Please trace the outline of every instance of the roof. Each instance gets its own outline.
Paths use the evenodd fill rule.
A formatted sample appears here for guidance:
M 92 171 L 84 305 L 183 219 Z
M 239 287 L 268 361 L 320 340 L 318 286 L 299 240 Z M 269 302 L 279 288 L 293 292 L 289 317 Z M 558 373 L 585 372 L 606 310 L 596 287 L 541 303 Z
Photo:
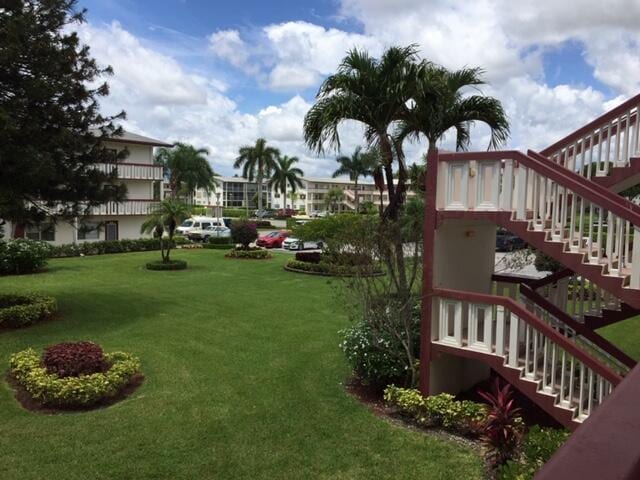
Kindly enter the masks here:
M 309 182 L 323 183 L 342 184 L 349 184 L 353 186 L 354 182 L 347 178 L 342 178 L 320 177 L 303 177 L 302 180 Z M 358 181 L 358 185 L 374 185 L 374 181 L 367 180 L 362 177 L 360 177 Z
M 114 142 L 134 144 L 155 146 L 164 147 L 172 147 L 173 145 L 169 143 L 149 137 L 141 135 L 126 131 L 123 131 L 122 134 L 116 137 L 110 137 L 108 141 Z M 96 132 L 95 128 L 92 132 Z

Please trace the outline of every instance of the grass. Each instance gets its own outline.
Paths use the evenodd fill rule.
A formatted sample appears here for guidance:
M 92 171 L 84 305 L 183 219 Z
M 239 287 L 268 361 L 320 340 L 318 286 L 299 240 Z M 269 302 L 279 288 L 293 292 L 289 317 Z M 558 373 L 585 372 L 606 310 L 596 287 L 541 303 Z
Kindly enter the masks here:
M 348 323 L 332 290 L 338 281 L 284 272 L 282 268 L 288 256 L 280 254 L 270 261 L 224 260 L 224 250 L 175 251 L 175 257 L 189 261 L 188 271 L 146 271 L 144 264 L 160 256 L 154 252 L 52 260 L 49 273 L 0 278 L 0 292 L 38 291 L 57 296 L 63 318 L 21 330 L 0 332 L 0 362 L 6 365 L 10 354 L 30 346 L 40 348 L 59 341 L 88 339 L 101 343 L 107 351 L 126 350 L 141 357 L 146 381 L 133 396 L 111 407 L 93 412 L 44 415 L 22 410 L 4 381 L 0 390 L 0 479 L 59 479 L 280 479 L 317 478 L 328 479 L 387 478 L 472 479 L 484 476 L 480 458 L 468 448 L 381 420 L 345 392 L 342 384 L 350 372 L 338 347 L 338 331 Z
M 640 315 L 599 329 L 598 332 L 634 359 L 640 361 Z

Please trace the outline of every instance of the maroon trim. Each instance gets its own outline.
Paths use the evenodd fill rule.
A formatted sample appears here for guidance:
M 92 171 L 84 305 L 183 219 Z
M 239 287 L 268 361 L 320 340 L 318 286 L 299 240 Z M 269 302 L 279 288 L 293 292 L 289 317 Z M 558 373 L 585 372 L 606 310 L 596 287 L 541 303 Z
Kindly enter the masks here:
M 511 298 L 449 289 L 435 288 L 432 293 L 435 296 L 463 301 L 468 301 L 493 305 L 500 305 L 514 313 L 522 320 L 549 338 L 555 343 L 560 346 L 571 355 L 581 361 L 614 385 L 615 387 L 623 378 L 598 360 L 587 353 L 543 321 L 524 308 L 524 307 Z
M 535 476 L 536 480 L 578 479 L 589 480 L 615 479 L 620 480 L 636 480 L 640 478 L 640 449 L 638 445 L 638 432 L 640 432 L 640 408 L 638 408 L 640 397 L 640 368 L 635 367 L 605 401 L 567 441 Z
M 536 280 L 529 277 L 523 276 L 516 274 L 501 274 L 493 273 L 492 276 L 492 280 L 497 282 L 515 284 L 530 284 Z
M 577 130 L 573 132 L 546 148 L 541 152 L 543 155 L 548 156 L 568 146 L 577 140 L 591 133 L 602 125 L 633 108 L 637 107 L 640 103 L 640 94 L 635 96 L 624 102 L 617 107 L 604 114 Z M 637 111 L 634 117 L 637 119 Z
M 629 178 L 640 174 L 640 157 L 631 157 L 629 166 L 613 166 L 610 170 L 610 174 L 607 176 L 592 176 L 591 180 L 595 183 L 605 188 L 612 188 L 616 186 Z M 639 210 L 640 206 L 638 206 Z
M 437 189 L 437 181 L 439 161 L 439 155 L 437 149 L 428 152 L 427 161 L 428 166 L 425 181 L 425 215 L 423 231 L 423 266 L 421 318 L 420 381 L 420 390 L 423 395 L 429 396 L 431 351 L 431 318 L 432 312 L 435 242 L 435 231 L 437 227 L 437 207 L 436 203 Z
M 574 329 L 577 333 L 590 341 L 625 365 L 632 369 L 638 363 L 621 350 L 604 338 L 576 320 L 558 307 L 550 302 L 530 287 L 526 285 L 522 285 L 520 289 L 520 293 L 557 318 L 563 323 Z

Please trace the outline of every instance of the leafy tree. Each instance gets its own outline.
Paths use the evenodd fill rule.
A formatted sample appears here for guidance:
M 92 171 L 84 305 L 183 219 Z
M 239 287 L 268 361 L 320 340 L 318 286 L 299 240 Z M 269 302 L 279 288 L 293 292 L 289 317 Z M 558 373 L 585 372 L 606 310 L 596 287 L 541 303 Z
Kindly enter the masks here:
M 242 249 L 248 250 L 250 243 L 254 242 L 258 237 L 257 227 L 255 223 L 244 220 L 237 221 L 233 221 L 231 225 L 231 235 L 234 242 L 242 245 Z
M 156 163 L 160 164 L 164 167 L 165 177 L 168 178 L 172 198 L 183 196 L 190 198 L 195 189 L 204 188 L 207 192 L 215 191 L 218 183 L 217 176 L 205 156 L 209 153 L 207 149 L 203 148 L 197 149 L 191 145 L 181 143 L 177 143 L 173 148 L 163 148 L 159 149 L 155 157 Z
M 425 192 L 426 166 L 414 163 L 409 166 L 408 170 L 409 184 L 409 189 L 417 193 Z
M 344 200 L 344 194 L 343 190 L 337 187 L 332 187 L 334 188 L 329 189 L 325 195 L 325 202 L 326 208 L 330 211 L 334 212 L 336 209 L 339 210 L 343 200 Z
M 263 210 L 263 195 L 262 191 L 264 179 L 269 176 L 270 172 L 275 168 L 276 159 L 280 153 L 276 148 L 268 147 L 265 139 L 259 137 L 254 146 L 244 146 L 239 149 L 239 154 L 234 164 L 234 168 L 242 168 L 242 176 L 250 181 L 257 181 L 258 210 Z
M 291 187 L 292 195 L 292 200 L 297 188 L 302 188 L 303 184 L 300 178 L 304 175 L 302 170 L 294 166 L 299 161 L 297 157 L 289 157 L 285 155 L 277 158 L 274 166 L 273 173 L 269 182 L 270 189 L 274 187 L 278 190 L 283 193 L 284 201 L 283 208 L 286 208 L 287 202 L 287 186 Z
M 37 223 L 52 215 L 59 219 L 69 219 L 89 214 L 92 208 L 109 201 L 122 201 L 126 196 L 126 187 L 118 181 L 116 172 L 108 175 L 96 168 L 98 163 L 116 162 L 126 158 L 126 150 L 117 154 L 103 147 L 105 139 L 122 134 L 122 129 L 115 126 L 113 121 L 124 118 L 124 112 L 110 117 L 99 114 L 99 99 L 109 94 L 107 83 L 100 83 L 101 78 L 112 73 L 112 68 L 99 66 L 91 56 L 87 46 L 80 43 L 77 33 L 72 31 L 73 26 L 84 21 L 85 10 L 77 11 L 75 0 L 13 0 L 3 2 L 0 11 L 0 172 L 0 217 L 18 223 Z
M 163 263 L 170 263 L 170 253 L 173 243 L 173 239 L 176 228 L 183 220 L 191 215 L 191 207 L 173 198 L 162 200 L 159 205 L 149 216 L 145 222 L 141 225 L 141 233 L 151 233 L 156 237 L 160 237 L 161 247 L 161 255 Z M 168 235 L 165 240 L 165 233 Z
M 355 211 L 359 213 L 359 205 L 358 182 L 359 178 L 372 175 L 373 170 L 376 166 L 378 159 L 373 155 L 367 153 L 369 152 L 362 152 L 362 148 L 358 146 L 350 157 L 346 156 L 340 156 L 335 160 L 339 163 L 339 167 L 333 172 L 333 178 L 345 175 L 348 175 L 350 180 L 354 183 L 355 191 Z

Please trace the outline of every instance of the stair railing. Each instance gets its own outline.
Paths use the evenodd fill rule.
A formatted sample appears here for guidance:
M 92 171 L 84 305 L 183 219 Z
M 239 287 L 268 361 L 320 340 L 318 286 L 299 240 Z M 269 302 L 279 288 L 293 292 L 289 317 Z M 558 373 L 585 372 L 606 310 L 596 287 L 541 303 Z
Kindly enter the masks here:
M 434 289 L 434 311 L 432 315 L 432 341 L 455 348 L 503 358 L 506 366 L 521 370 L 523 379 L 539 382 L 539 391 L 556 396 L 558 404 L 566 408 L 574 409 L 577 417 L 584 418 L 603 402 L 621 380 L 621 376 L 601 361 L 588 354 L 570 338 L 556 329 L 510 298 L 446 289 Z
M 579 174 L 587 178 L 593 176 L 607 176 L 611 166 L 628 166 L 631 157 L 640 155 L 639 144 L 640 123 L 638 121 L 638 115 L 640 103 L 640 95 L 637 95 L 610 111 L 606 113 L 543 150 L 541 154 L 548 158 L 553 162 Z

